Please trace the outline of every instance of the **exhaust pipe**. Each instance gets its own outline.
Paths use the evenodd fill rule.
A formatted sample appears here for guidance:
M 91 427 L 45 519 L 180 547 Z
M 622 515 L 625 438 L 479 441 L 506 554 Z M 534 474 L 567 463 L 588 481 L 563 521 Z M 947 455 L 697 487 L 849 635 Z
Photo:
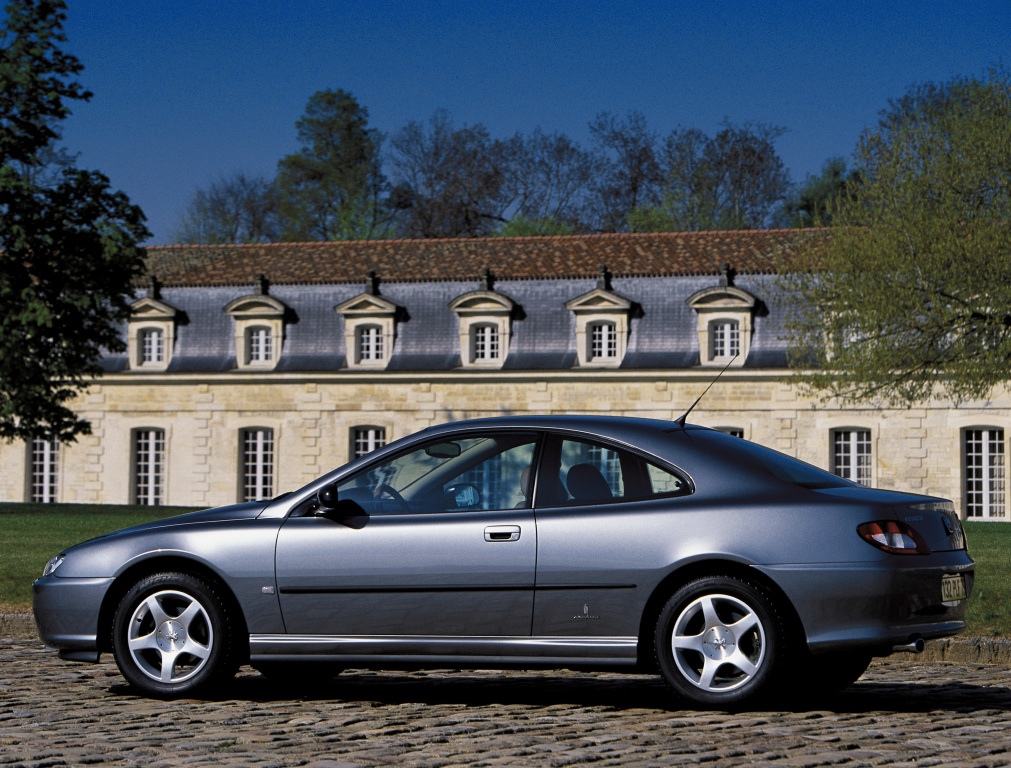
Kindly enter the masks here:
M 906 644 L 901 644 L 893 646 L 893 652 L 906 652 L 918 654 L 922 653 L 924 649 L 924 642 L 921 637 L 917 637 Z

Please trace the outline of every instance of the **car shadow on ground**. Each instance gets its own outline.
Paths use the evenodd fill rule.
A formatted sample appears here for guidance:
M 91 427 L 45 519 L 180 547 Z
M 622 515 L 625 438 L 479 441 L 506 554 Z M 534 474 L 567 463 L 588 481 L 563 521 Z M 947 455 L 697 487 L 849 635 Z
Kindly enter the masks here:
M 556 675 L 468 671 L 414 672 L 351 670 L 330 679 L 278 681 L 250 671 L 235 678 L 206 700 L 264 703 L 284 701 L 359 702 L 374 706 L 403 704 L 485 706 L 497 705 L 543 707 L 558 706 L 597 707 L 615 710 L 683 711 L 692 709 L 674 695 L 659 677 L 635 675 L 599 675 L 577 672 L 560 672 Z M 956 682 L 859 682 L 832 696 L 797 699 L 779 698 L 758 707 L 732 710 L 736 712 L 790 712 L 829 711 L 837 713 L 895 712 L 900 713 L 923 713 L 935 711 L 966 712 L 985 710 L 1011 711 L 1011 688 Z M 124 684 L 109 689 L 117 695 L 136 695 L 136 691 Z

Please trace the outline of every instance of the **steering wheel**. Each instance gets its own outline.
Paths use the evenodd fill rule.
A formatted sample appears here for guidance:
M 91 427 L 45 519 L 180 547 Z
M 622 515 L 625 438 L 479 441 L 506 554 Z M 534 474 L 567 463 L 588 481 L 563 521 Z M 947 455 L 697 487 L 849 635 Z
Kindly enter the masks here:
M 398 502 L 402 504 L 406 504 L 405 500 L 399 492 L 391 486 L 387 484 L 380 484 L 374 489 L 373 493 L 374 497 L 378 499 L 385 493 Z

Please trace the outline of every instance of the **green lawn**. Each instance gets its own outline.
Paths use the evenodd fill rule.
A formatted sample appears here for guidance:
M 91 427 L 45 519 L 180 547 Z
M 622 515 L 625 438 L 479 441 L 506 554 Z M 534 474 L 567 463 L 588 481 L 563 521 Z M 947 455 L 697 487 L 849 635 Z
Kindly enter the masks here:
M 31 609 L 31 582 L 40 576 L 45 565 L 52 556 L 68 546 L 113 530 L 190 511 L 186 508 L 117 506 L 0 504 L 0 540 L 3 546 L 3 555 L 0 559 L 0 613 L 24 613 Z M 973 636 L 996 636 L 1011 637 L 1011 524 L 968 522 L 966 526 L 970 554 L 976 561 L 976 583 L 970 598 L 967 620 L 967 634 Z
M 194 511 L 190 508 L 92 505 L 52 505 L 0 503 L 0 540 L 4 552 L 0 560 L 0 613 L 24 613 L 31 609 L 31 583 L 42 575 L 42 571 L 49 559 L 65 548 L 108 532 L 153 520 Z

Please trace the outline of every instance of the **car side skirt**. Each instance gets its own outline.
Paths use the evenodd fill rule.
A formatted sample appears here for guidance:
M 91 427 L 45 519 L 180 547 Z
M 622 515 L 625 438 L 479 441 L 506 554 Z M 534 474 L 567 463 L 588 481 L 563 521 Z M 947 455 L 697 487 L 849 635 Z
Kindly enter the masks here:
M 445 663 L 455 667 L 487 664 L 494 667 L 511 666 L 563 666 L 567 664 L 583 666 L 634 666 L 637 662 L 638 637 L 509 637 L 389 636 L 250 635 L 250 661 L 308 660 L 312 658 L 336 660 L 349 665 L 416 664 L 426 666 Z

